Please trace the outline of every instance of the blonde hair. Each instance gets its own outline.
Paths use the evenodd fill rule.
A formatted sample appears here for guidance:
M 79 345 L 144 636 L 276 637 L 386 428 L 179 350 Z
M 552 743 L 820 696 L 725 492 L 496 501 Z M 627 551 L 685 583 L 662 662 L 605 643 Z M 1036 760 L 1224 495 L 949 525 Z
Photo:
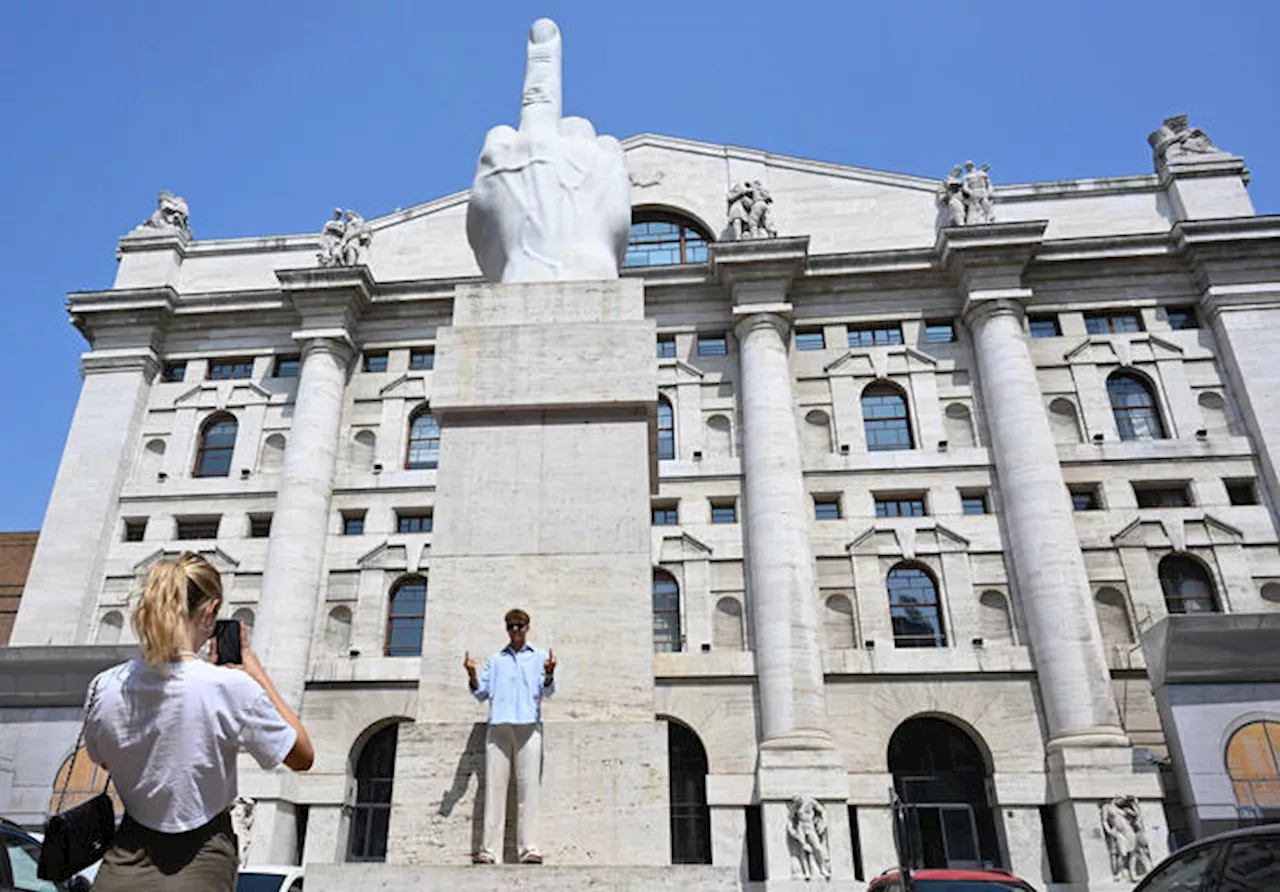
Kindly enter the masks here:
M 151 566 L 141 596 L 132 616 L 132 623 L 140 641 L 143 657 L 148 664 L 167 663 L 184 644 L 187 621 L 207 602 L 222 599 L 222 584 L 219 572 L 203 558 L 193 553 L 183 552 L 176 560 L 159 561 Z

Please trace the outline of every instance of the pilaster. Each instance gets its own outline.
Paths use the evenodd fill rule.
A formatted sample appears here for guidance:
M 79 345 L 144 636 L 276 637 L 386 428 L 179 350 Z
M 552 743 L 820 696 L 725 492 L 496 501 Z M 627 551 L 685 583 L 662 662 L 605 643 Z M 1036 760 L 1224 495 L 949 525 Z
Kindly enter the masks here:
M 116 526 L 119 493 L 136 456 L 138 440 L 151 386 L 160 365 L 159 353 L 175 296 L 169 288 L 73 293 L 68 297 L 72 321 L 94 348 L 81 358 L 82 390 L 66 441 L 11 639 L 14 645 L 86 643 L 102 581 L 103 562 Z

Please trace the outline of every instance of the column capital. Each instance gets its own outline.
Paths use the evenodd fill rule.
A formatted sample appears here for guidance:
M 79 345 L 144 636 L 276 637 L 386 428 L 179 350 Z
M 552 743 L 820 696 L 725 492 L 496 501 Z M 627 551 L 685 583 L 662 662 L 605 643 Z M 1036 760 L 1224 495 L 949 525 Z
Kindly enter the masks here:
M 961 321 L 969 328 L 1001 315 L 1012 315 L 1021 323 L 1027 305 L 1033 297 L 1032 289 L 1019 288 L 972 291 L 967 295 L 961 314 Z
M 1038 220 L 1021 222 L 988 224 L 964 227 L 946 227 L 939 231 L 934 251 L 938 265 L 947 272 L 954 283 L 967 294 L 977 291 L 1002 290 L 1022 287 L 1022 273 L 1042 242 L 1049 221 Z
M 107 372 L 128 371 L 140 371 L 149 384 L 153 381 L 160 368 L 160 358 L 154 350 L 148 348 L 138 349 L 95 350 L 82 355 L 80 362 L 81 376 Z
M 734 313 L 734 334 L 741 342 L 750 331 L 763 327 L 773 328 L 785 344 L 790 333 L 792 305 L 787 302 L 777 304 L 765 304 L 735 308 Z
M 276 275 L 284 298 L 298 314 L 303 330 L 318 329 L 353 331 L 376 290 L 376 285 L 366 265 L 351 267 L 312 268 L 277 270 Z
M 314 353 L 329 353 L 335 356 L 345 368 L 358 352 L 358 348 L 345 329 L 309 329 L 292 332 L 291 338 L 300 346 L 302 360 Z
M 717 242 L 710 245 L 708 251 L 711 268 L 714 276 L 727 290 L 736 305 L 784 302 L 793 281 L 803 275 L 807 264 L 809 236 Z

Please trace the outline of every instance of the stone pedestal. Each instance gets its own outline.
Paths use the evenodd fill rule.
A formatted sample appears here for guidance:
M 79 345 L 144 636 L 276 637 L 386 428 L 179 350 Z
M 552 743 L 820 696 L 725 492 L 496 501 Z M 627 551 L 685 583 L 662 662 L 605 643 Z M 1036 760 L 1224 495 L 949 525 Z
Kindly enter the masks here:
M 506 644 L 503 613 L 516 606 L 531 614 L 530 643 L 556 652 L 559 693 L 544 704 L 544 779 L 538 844 L 551 864 L 657 865 L 670 863 L 666 727 L 654 715 L 650 536 L 651 448 L 657 389 L 654 326 L 644 318 L 641 282 L 611 281 L 462 287 L 456 292 L 453 325 L 439 333 L 431 406 L 442 428 L 417 722 L 400 731 L 389 846 L 391 860 L 419 864 L 463 864 L 478 846 L 482 814 L 483 740 L 487 706 L 473 701 L 462 666 L 464 651 L 481 660 Z

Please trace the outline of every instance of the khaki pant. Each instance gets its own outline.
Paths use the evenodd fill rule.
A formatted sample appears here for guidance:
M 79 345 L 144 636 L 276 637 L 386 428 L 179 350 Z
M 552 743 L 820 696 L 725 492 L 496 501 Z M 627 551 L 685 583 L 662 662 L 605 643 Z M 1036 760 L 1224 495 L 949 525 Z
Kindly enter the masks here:
M 485 760 L 486 775 L 483 843 L 481 851 L 500 862 L 503 846 L 507 797 L 512 769 L 514 764 L 517 795 L 517 848 L 520 859 L 531 854 L 540 854 L 536 839 L 542 763 L 542 732 L 539 724 L 500 724 L 487 726 Z
M 235 892 L 239 860 L 237 841 L 228 812 L 224 812 L 202 827 L 185 833 L 165 834 L 139 825 L 126 815 L 93 882 L 93 888 L 99 892 Z

